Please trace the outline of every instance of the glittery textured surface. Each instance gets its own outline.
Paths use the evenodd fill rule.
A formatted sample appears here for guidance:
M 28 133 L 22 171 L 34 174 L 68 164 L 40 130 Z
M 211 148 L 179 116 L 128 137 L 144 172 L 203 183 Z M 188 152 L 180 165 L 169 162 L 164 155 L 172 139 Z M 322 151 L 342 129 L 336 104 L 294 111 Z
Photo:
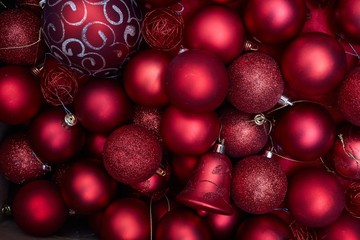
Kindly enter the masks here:
M 266 111 L 274 107 L 279 100 L 284 90 L 284 82 L 278 65 L 276 61 L 268 55 L 261 53 L 254 52 L 242 55 L 231 63 L 228 70 L 230 81 L 229 92 L 227 98 L 235 107 L 241 111 L 249 113 L 258 113 Z
M 160 139 L 160 130 L 161 114 L 161 110 L 156 108 L 151 108 L 140 106 L 139 105 L 135 107 L 134 112 L 133 119 L 132 119 L 134 124 L 144 127 L 152 132 Z
M 266 121 L 261 125 L 257 125 L 254 120 L 254 115 L 249 114 L 239 111 L 233 107 L 229 106 L 222 110 L 220 114 L 221 126 L 221 138 L 224 139 L 225 151 L 228 156 L 235 158 L 239 158 L 255 154 L 257 153 L 264 147 L 268 139 L 269 125 Z
M 153 134 L 143 127 L 131 124 L 132 125 L 124 125 L 113 132 L 108 138 L 105 144 L 103 154 L 103 159 L 105 167 L 109 174 L 118 181 L 127 184 L 137 183 L 145 180 L 151 177 L 159 166 L 162 158 L 162 150 L 159 142 Z
M 258 156 L 254 155 L 241 160 L 234 166 L 234 171 L 231 190 L 231 195 L 235 203 L 240 209 L 253 214 L 261 214 L 270 212 L 281 204 L 285 197 L 287 189 L 287 181 L 285 173 L 281 169 L 277 162 L 275 160 L 267 158 L 263 156 Z

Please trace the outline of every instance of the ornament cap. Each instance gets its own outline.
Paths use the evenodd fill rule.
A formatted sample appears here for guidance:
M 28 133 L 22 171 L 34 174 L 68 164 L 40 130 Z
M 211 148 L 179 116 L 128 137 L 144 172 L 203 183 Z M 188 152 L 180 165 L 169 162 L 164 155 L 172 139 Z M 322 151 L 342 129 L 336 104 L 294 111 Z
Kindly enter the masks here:
M 279 100 L 278 103 L 284 106 L 293 106 L 293 104 L 288 97 L 282 95 Z
M 215 144 L 213 151 L 214 152 L 222 154 L 226 153 L 225 152 L 225 150 L 224 139 L 222 139 L 218 142 L 220 143 Z
M 268 158 L 272 158 L 273 157 L 273 153 L 269 150 L 266 150 L 265 154 L 263 155 Z
M 65 115 L 64 119 L 65 123 L 69 126 L 75 126 L 77 123 L 77 119 L 75 115 L 71 113 L 69 113 Z
M 52 167 L 50 165 L 44 164 L 43 163 L 42 168 L 43 170 L 47 172 L 51 172 L 52 171 Z
M 6 216 L 10 216 L 12 215 L 11 208 L 9 205 L 5 204 L 4 204 L 1 209 L 2 214 Z
M 258 51 L 259 49 L 259 45 L 256 43 L 252 41 L 248 40 L 245 43 L 244 50 L 247 51 Z
M 165 170 L 161 167 L 160 167 L 156 170 L 156 174 L 158 174 L 160 176 L 165 177 L 167 174 L 166 170 Z

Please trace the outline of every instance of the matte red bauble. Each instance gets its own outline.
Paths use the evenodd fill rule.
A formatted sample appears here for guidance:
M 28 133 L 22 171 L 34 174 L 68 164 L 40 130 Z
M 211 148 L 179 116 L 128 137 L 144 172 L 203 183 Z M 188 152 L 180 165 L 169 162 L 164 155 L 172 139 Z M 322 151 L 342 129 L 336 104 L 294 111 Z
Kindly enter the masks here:
M 285 197 L 287 189 L 287 181 L 285 173 L 281 169 L 278 163 L 273 159 L 262 156 L 253 155 L 253 156 L 248 157 L 241 160 L 235 164 L 231 189 L 231 195 L 234 202 L 240 209 L 253 214 L 262 214 L 270 212 L 281 204 Z
M 337 87 L 347 72 L 347 62 L 344 50 L 339 42 L 334 38 L 324 33 L 316 32 L 306 33 L 299 36 L 286 48 L 281 63 L 281 68 L 286 82 L 292 89 L 300 94 L 307 95 L 319 95 L 329 93 Z
M 360 38 L 359 34 L 360 28 L 360 2 L 355 0 L 344 0 L 342 1 L 336 1 L 334 12 L 334 16 L 338 25 L 338 27 L 342 34 L 351 41 L 358 43 L 360 43 Z
M 204 153 L 211 148 L 219 136 L 220 126 L 220 122 L 216 113 L 214 112 L 199 114 L 185 112 L 171 106 L 164 111 L 161 121 L 161 135 L 166 146 L 175 153 L 181 155 L 198 155 Z
M 73 164 L 66 170 L 66 174 L 61 183 L 61 194 L 67 206 L 79 214 L 91 214 L 101 210 L 109 203 L 116 190 L 116 183 L 99 164 L 86 160 L 82 160 Z
M 43 58 L 45 50 L 45 46 L 41 36 L 41 24 L 40 19 L 36 14 L 29 10 L 23 9 L 8 9 L 0 14 L 0 61 L 10 64 L 23 65 L 33 65 Z
M 113 80 L 108 80 L 104 79 L 98 80 L 98 79 L 85 83 L 87 84 L 81 87 L 74 101 L 75 112 L 79 120 L 84 127 L 91 132 L 102 133 L 110 132 L 126 122 L 130 119 L 132 112 L 130 101 L 121 86 Z
M 124 73 L 123 79 L 126 92 L 131 99 L 137 104 L 150 107 L 160 107 L 166 105 L 168 102 L 168 98 L 165 92 L 164 86 L 165 82 L 165 73 L 168 65 L 171 60 L 171 56 L 165 52 L 151 49 L 148 50 L 144 50 L 134 55 L 126 66 Z
M 273 131 L 274 142 L 277 144 L 287 153 L 293 158 L 297 160 L 310 161 L 319 158 L 330 150 L 335 140 L 335 124 L 329 112 L 323 107 L 321 105 L 309 102 L 295 103 L 294 106 L 287 108 L 282 114 L 277 116 L 274 132 Z
M 199 159 L 199 156 L 190 156 L 178 155 L 174 155 L 172 159 L 172 172 L 174 176 L 181 184 L 185 185 L 188 181 L 192 175 L 197 163 Z
M 287 206 L 291 214 L 298 223 L 307 227 L 314 228 L 323 227 L 332 223 L 341 215 L 345 205 L 345 198 L 344 189 L 333 174 L 324 170 L 308 168 L 297 173 L 290 180 L 288 188 L 287 201 Z
M 103 150 L 107 137 L 108 136 L 103 134 L 87 133 L 84 147 L 84 151 L 86 155 L 87 156 L 99 159 L 102 159 L 103 154 Z
M 0 171 L 3 176 L 8 180 L 15 183 L 21 183 L 38 178 L 42 176 L 46 173 L 46 167 L 35 154 L 32 149 L 27 135 L 19 132 L 8 135 L 0 144 Z
M 163 217 L 159 223 L 156 228 L 155 235 L 155 239 L 160 240 L 175 240 L 179 239 L 196 240 L 208 240 L 212 239 L 210 229 L 204 220 L 193 212 L 187 209 L 182 208 L 178 208 L 169 212 Z
M 246 28 L 250 33 L 254 37 L 260 41 L 266 43 L 278 43 L 287 41 L 296 36 L 301 30 L 306 20 L 307 7 L 304 0 L 295 0 L 291 1 L 285 0 L 270 0 L 266 1 L 258 0 L 250 0 L 247 4 L 244 13 L 244 21 Z
M 199 113 L 209 112 L 214 110 L 222 104 L 228 92 L 228 84 L 229 78 L 225 66 L 218 57 L 204 50 L 197 50 L 189 50 L 179 54 L 169 63 L 166 73 L 165 80 L 165 90 L 170 100 L 171 104 L 185 111 Z
M 149 206 L 144 202 L 138 199 L 134 198 L 124 198 L 115 201 L 110 204 L 106 209 L 102 217 L 101 222 L 101 239 L 112 240 L 117 240 L 136 239 L 143 240 L 149 239 L 150 235 L 150 225 Z
M 20 188 L 14 198 L 11 209 L 15 221 L 20 228 L 21 229 L 28 234 L 35 236 L 42 237 L 52 235 L 62 227 L 67 218 L 68 210 L 65 205 L 57 188 L 52 182 L 45 180 L 35 180 L 37 181 L 30 182 Z
M 7 65 L 0 68 L 0 113 L 1 111 L 0 122 L 11 124 L 22 124 L 26 123 L 37 114 L 40 109 L 42 102 L 40 87 L 39 83 L 29 70 L 18 66 Z
M 356 67 L 349 71 L 344 80 L 341 84 L 339 88 L 338 97 L 338 105 L 345 119 L 357 126 L 360 126 L 360 96 L 359 92 L 360 86 L 360 67 Z
M 85 133 L 81 125 L 77 124 L 73 126 L 68 125 L 65 121 L 66 114 L 62 108 L 54 108 L 43 111 L 35 117 L 29 126 L 29 138 L 31 146 L 36 154 L 47 163 L 54 164 L 62 163 L 68 161 L 81 150 L 85 142 Z
M 148 179 L 154 174 L 159 166 L 162 159 L 162 149 L 158 140 L 149 130 L 137 125 L 132 124 L 130 125 L 125 125 L 112 132 L 106 141 L 103 152 L 103 159 L 104 165 L 109 174 L 118 181 L 127 184 L 139 183 Z
M 221 139 L 224 139 L 225 145 L 225 153 L 230 157 L 235 158 L 239 158 L 255 154 L 259 152 L 266 144 L 268 139 L 269 125 L 265 121 L 264 117 L 260 122 L 256 121 L 256 117 L 238 110 L 233 107 L 227 107 L 222 110 L 220 114 L 221 126 Z M 257 117 L 262 117 L 262 115 L 257 115 Z
M 70 5 L 66 0 L 62 0 L 54 2 L 48 1 L 44 4 L 43 26 L 42 26 L 46 42 L 50 50 L 55 57 L 66 65 L 76 69 L 86 74 L 101 77 L 113 77 L 118 75 L 118 68 L 122 66 L 131 54 L 137 51 L 140 43 L 141 35 L 141 16 L 138 4 L 134 1 L 127 0 L 121 1 L 112 0 L 95 4 L 78 0 L 73 1 Z
M 237 232 L 236 239 L 256 240 L 263 239 L 273 240 L 278 239 L 292 239 L 292 235 L 289 227 L 287 223 L 279 217 L 275 215 L 269 214 L 265 214 L 267 215 L 254 216 L 248 219 L 241 223 L 239 227 Z
M 230 62 L 240 55 L 244 47 L 246 39 L 245 31 L 240 16 L 227 7 L 218 5 L 204 7 L 195 13 L 185 27 L 185 36 L 184 34 L 185 47 L 192 49 L 202 49 L 213 53 L 222 59 L 225 64 Z

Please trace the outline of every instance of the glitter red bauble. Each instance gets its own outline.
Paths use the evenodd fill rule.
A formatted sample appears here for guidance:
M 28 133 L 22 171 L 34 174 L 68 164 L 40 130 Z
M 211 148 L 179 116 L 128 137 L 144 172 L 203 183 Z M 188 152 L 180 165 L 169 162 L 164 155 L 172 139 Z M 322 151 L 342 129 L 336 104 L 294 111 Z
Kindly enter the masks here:
M 146 180 L 152 176 L 159 166 L 162 158 L 162 148 L 157 138 L 149 130 L 137 125 L 131 124 L 129 125 L 125 125 L 112 132 L 106 141 L 103 152 L 103 159 L 104 165 L 109 174 L 118 181 L 127 184 L 139 183 Z
M 221 126 L 221 138 L 224 139 L 225 145 L 225 152 L 229 157 L 236 158 L 240 158 L 258 153 L 266 144 L 268 139 L 269 125 L 265 121 L 261 122 L 255 122 L 254 117 L 256 117 L 246 113 L 242 112 L 234 108 L 229 106 L 230 107 L 223 108 L 220 114 Z
M 155 239 L 160 240 L 175 240 L 179 239 L 204 240 L 208 240 L 212 239 L 210 229 L 206 223 L 202 218 L 191 211 L 187 209 L 182 208 L 178 208 L 169 212 L 161 219 L 156 228 L 155 233 Z
M 211 148 L 219 136 L 220 126 L 220 122 L 216 113 L 214 112 L 199 114 L 184 112 L 170 105 L 164 112 L 162 116 L 160 130 L 163 141 L 170 150 L 179 155 L 198 155 L 204 153 Z
M 287 181 L 285 173 L 281 169 L 279 165 L 275 160 L 262 156 L 253 155 L 241 160 L 235 164 L 231 189 L 231 195 L 234 202 L 240 209 L 253 214 L 262 214 L 270 212 L 281 204 L 285 197 L 287 189 Z
M 172 172 L 174 176 L 181 184 L 185 185 L 188 181 L 192 175 L 197 163 L 199 159 L 199 156 L 190 156 L 178 155 L 174 155 L 172 159 Z
M 106 207 L 114 195 L 116 183 L 99 164 L 86 160 L 81 160 L 70 165 L 66 172 L 61 184 L 61 194 L 67 206 L 78 214 L 91 214 L 101 210 Z
M 41 25 L 40 18 L 36 14 L 29 10 L 23 9 L 8 9 L 0 14 L 0 60 L 8 64 L 25 65 L 33 65 L 43 58 L 45 50 L 45 46 L 41 37 Z
M 149 239 L 150 233 L 150 226 L 149 205 L 142 201 L 136 198 L 123 198 L 115 201 L 110 204 L 106 209 L 102 217 L 101 222 L 101 239 L 113 240 L 122 239 Z
M 329 112 L 322 106 L 318 104 L 309 102 L 295 103 L 294 106 L 289 107 L 283 112 L 277 116 L 273 137 L 275 143 L 279 145 L 286 153 L 297 160 L 310 161 L 319 158 L 330 150 L 335 140 L 335 124 Z
M 123 79 L 126 92 L 131 99 L 137 104 L 150 107 L 160 107 L 166 105 L 169 101 L 164 89 L 165 77 L 165 73 L 168 65 L 171 60 L 171 56 L 165 52 L 150 49 L 141 51 L 134 55 L 126 66 L 124 73 Z
M 258 0 L 249 0 L 244 11 L 244 21 L 246 28 L 250 33 L 254 37 L 260 41 L 266 43 L 278 43 L 287 41 L 296 36 L 301 30 L 306 20 L 307 7 L 304 0 L 295 0 L 291 1 L 285 0 L 270 0 L 266 1 Z
M 228 70 L 230 81 L 229 92 L 227 98 L 231 104 L 241 111 L 249 113 L 258 113 L 266 111 L 275 106 L 280 99 L 284 89 L 284 81 L 277 62 L 272 58 L 269 55 L 257 52 L 254 52 L 245 54 L 234 60 L 228 68 Z
M 40 87 L 39 83 L 29 70 L 19 66 L 7 65 L 0 68 L 0 113 L 1 111 L 0 122 L 11 124 L 21 124 L 26 123 L 37 114 L 40 109 L 42 102 Z
M 44 6 L 43 25 L 42 26 L 46 42 L 50 50 L 55 57 L 66 65 L 76 69 L 86 74 L 101 77 L 113 77 L 118 75 L 118 68 L 124 64 L 130 55 L 138 49 L 141 37 L 141 16 L 138 4 L 134 1 L 127 0 L 121 1 L 112 0 L 95 4 L 78 0 L 73 1 L 70 5 L 66 0 L 59 1 L 47 1 Z
M 225 66 L 218 57 L 204 50 L 197 50 L 189 50 L 179 54 L 169 63 L 166 73 L 165 80 L 165 90 L 170 100 L 171 104 L 185 111 L 197 113 L 203 113 L 213 111 L 222 104 L 227 94 L 229 81 L 228 75 Z
M 332 223 L 341 215 L 345 205 L 345 198 L 344 189 L 333 174 L 324 170 L 308 168 L 299 172 L 293 176 L 289 182 L 287 198 L 287 206 L 291 214 L 298 223 L 307 227 L 314 228 L 323 227 Z
M 130 101 L 124 91 L 118 83 L 113 80 L 104 79 L 98 80 L 93 80 L 88 82 L 83 86 L 80 89 L 74 101 L 75 112 L 82 126 L 91 132 L 102 133 L 108 133 L 127 122 L 130 118 L 132 113 L 132 109 Z
M 160 135 L 160 124 L 162 115 L 162 111 L 160 110 L 161 109 L 148 107 L 140 106 L 139 105 L 135 107 L 133 116 L 132 121 L 134 124 L 139 125 L 149 130 L 154 134 L 161 140 Z
M 279 217 L 275 215 L 269 214 L 265 214 L 267 215 L 253 216 L 242 222 L 239 227 L 237 232 L 236 239 L 258 240 L 263 239 L 292 239 L 292 235 L 289 227 L 287 223 Z
M 41 237 L 52 235 L 63 226 L 67 218 L 68 210 L 65 205 L 57 188 L 52 182 L 45 180 L 37 180 L 28 183 L 19 189 L 14 198 L 11 209 L 15 221 L 20 228 L 26 233 L 34 236 Z
M 16 183 L 20 183 L 38 178 L 42 176 L 46 173 L 44 169 L 44 164 L 38 158 L 33 151 L 28 140 L 28 136 L 21 132 L 8 135 L 0 144 L 0 171 L 5 178 L 10 181 Z
M 360 96 L 359 92 L 360 86 L 360 67 L 356 67 L 349 71 L 347 75 L 341 84 L 339 88 L 338 95 L 338 105 L 340 110 L 343 114 L 344 118 L 356 126 L 360 126 Z
M 240 55 L 244 47 L 246 39 L 245 31 L 240 16 L 227 7 L 218 5 L 213 5 L 204 7 L 195 13 L 185 27 L 185 33 L 184 37 L 185 47 L 192 49 L 202 49 L 213 53 L 222 59 L 225 64 L 230 62 Z
M 351 41 L 358 43 L 360 43 L 360 38 L 359 34 L 360 28 L 360 2 L 355 0 L 343 0 L 341 1 L 336 1 L 334 12 L 334 16 L 338 25 L 338 27 L 342 34 Z
M 284 78 L 289 87 L 300 94 L 307 95 L 319 95 L 329 93 L 337 87 L 347 72 L 347 62 L 344 50 L 339 42 L 334 38 L 324 33 L 316 32 L 306 33 L 299 36 L 286 48 L 281 63 L 281 67 Z
M 81 150 L 85 142 L 85 133 L 82 127 L 78 124 L 71 126 L 67 125 L 64 119 L 66 114 L 64 110 L 60 108 L 53 108 L 41 112 L 40 114 L 36 116 L 29 126 L 29 137 L 30 143 L 35 153 L 46 162 L 52 164 L 59 164 L 68 161 Z

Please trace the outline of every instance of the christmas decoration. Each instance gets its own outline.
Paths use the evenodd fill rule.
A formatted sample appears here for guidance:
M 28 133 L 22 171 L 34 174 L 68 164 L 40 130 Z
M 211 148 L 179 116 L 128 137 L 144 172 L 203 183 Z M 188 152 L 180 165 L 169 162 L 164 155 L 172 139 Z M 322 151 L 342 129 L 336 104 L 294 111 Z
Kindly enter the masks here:
M 159 138 L 160 141 L 162 141 L 160 137 L 160 124 L 162 115 L 162 111 L 160 109 L 141 106 L 136 106 L 134 110 L 134 112 L 132 120 L 134 124 L 139 125 L 149 130 L 155 135 Z
M 143 0 L 145 3 L 149 4 L 153 7 L 162 7 L 169 6 L 178 2 L 180 0 Z
M 352 182 L 346 189 L 345 195 L 346 199 L 345 206 L 348 213 L 357 218 L 360 218 L 360 187 L 359 182 Z
M 192 156 L 174 155 L 172 159 L 172 172 L 175 178 L 183 185 L 185 185 L 188 181 L 192 175 L 197 163 L 199 160 L 199 156 Z
M 108 136 L 103 134 L 89 133 L 86 136 L 86 138 L 84 148 L 85 154 L 90 157 L 93 157 L 98 159 L 102 159 L 103 154 L 103 150 L 106 140 Z
M 359 34 L 360 28 L 359 20 L 360 20 L 359 16 L 360 12 L 360 4 L 358 1 L 354 0 L 346 0 L 344 1 L 336 1 L 334 12 L 334 17 L 338 26 L 338 27 L 342 34 L 352 42 L 360 43 L 360 38 Z
M 112 0 L 95 4 L 76 0 L 70 3 L 64 0 L 60 1 L 46 1 L 44 6 L 43 25 L 45 40 L 54 57 L 61 61 L 66 65 L 76 69 L 86 74 L 101 77 L 114 77 L 118 75 L 118 68 L 122 66 L 131 55 L 138 50 L 141 37 L 140 32 L 141 16 L 137 2 L 129 0 L 121 1 Z
M 343 239 L 356 240 L 360 239 L 360 228 L 359 230 L 360 223 L 360 219 L 351 216 L 345 213 L 343 213 L 336 221 L 329 225 L 321 229 L 319 229 L 317 235 L 318 239 L 323 239 L 332 240 Z

